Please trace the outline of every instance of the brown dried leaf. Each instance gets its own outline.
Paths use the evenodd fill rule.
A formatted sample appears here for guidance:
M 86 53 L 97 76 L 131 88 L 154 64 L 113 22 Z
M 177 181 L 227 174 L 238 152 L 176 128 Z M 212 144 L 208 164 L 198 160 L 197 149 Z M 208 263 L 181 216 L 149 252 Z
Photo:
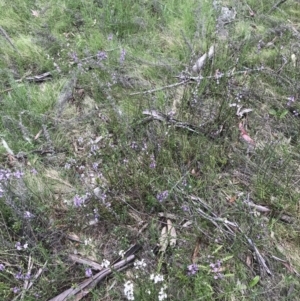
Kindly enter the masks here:
M 197 261 L 197 258 L 199 253 L 200 247 L 200 240 L 198 239 L 196 243 L 196 245 L 193 252 L 192 258 L 192 262 L 194 265 Z

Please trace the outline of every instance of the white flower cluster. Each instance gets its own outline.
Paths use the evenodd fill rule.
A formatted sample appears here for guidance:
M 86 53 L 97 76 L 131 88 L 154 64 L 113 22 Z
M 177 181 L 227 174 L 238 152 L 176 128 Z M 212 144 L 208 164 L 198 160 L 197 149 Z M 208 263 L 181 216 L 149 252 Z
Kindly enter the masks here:
M 161 288 L 158 294 L 158 301 L 162 301 L 167 298 L 167 293 L 165 292 L 167 288 L 167 286 L 165 283 Z M 153 280 L 155 284 L 161 282 L 165 281 L 164 280 L 164 276 L 160 274 L 151 274 L 150 276 L 150 280 Z
M 162 282 L 164 279 L 163 275 L 157 274 L 151 274 L 150 276 L 150 280 L 153 280 L 155 284 L 159 282 Z
M 135 269 L 140 270 L 140 269 L 143 270 L 147 265 L 145 261 L 144 260 L 143 258 L 142 260 L 138 260 L 134 262 L 134 265 Z
M 167 295 L 165 291 L 167 289 L 167 285 L 163 285 L 165 286 L 162 286 L 160 292 L 159 290 L 158 299 L 160 301 L 162 301 L 167 298 Z
M 104 268 L 108 268 L 110 264 L 110 261 L 109 261 L 105 259 L 104 259 L 101 264 L 102 267 Z
M 134 300 L 133 287 L 133 283 L 131 281 L 127 281 L 124 285 L 124 293 L 128 301 L 129 300 Z

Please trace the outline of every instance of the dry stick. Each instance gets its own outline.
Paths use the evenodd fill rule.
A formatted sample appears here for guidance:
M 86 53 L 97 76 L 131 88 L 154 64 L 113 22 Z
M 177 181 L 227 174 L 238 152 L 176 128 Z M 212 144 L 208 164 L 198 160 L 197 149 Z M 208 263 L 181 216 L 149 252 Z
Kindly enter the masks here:
M 176 87 L 184 84 L 190 81 L 189 80 L 188 78 L 187 80 L 185 80 L 181 82 L 177 83 L 162 87 L 155 89 L 145 91 L 141 92 L 131 93 L 130 96 L 142 94 L 146 94 L 155 92 L 163 90 L 170 88 Z
M 85 295 L 89 293 L 91 289 L 95 287 L 99 282 L 109 275 L 115 270 L 119 271 L 121 269 L 125 266 L 132 262 L 135 258 L 135 255 L 131 255 L 129 256 L 123 260 L 113 265 L 112 268 L 106 268 L 95 275 L 91 278 L 86 280 L 80 284 L 79 284 L 77 288 L 71 288 L 59 295 L 48 301 L 68 300 L 65 298 L 68 298 L 72 296 L 78 296 L 79 292 L 83 295 L 80 295 L 79 299 L 75 297 L 76 299 L 74 300 L 79 300 Z
M 204 77 L 200 75 L 196 77 L 188 76 L 176 76 L 176 78 L 178 78 L 182 80 L 181 82 L 161 87 L 156 89 L 148 90 L 142 92 L 138 92 L 129 94 L 131 96 L 143 94 L 147 94 L 167 89 L 175 87 L 182 85 L 191 81 L 195 81 L 198 82 L 203 79 L 213 79 L 225 77 L 230 77 L 234 75 L 241 74 L 245 74 L 249 72 L 260 71 L 261 71 L 265 68 L 263 67 L 259 67 L 261 68 L 253 69 L 249 69 L 242 71 L 233 72 L 221 73 L 216 77 L 215 75 L 211 76 L 208 76 Z
M 268 14 L 269 14 L 276 9 L 282 4 L 287 1 L 285 0 L 281 0 L 275 4 L 268 12 Z
M 0 94 L 14 90 L 12 89 L 14 88 L 10 88 L 0 91 Z
M 17 48 L 16 48 L 10 39 L 8 35 L 4 29 L 0 26 L 0 33 L 9 43 L 16 52 L 20 55 L 21 55 Z

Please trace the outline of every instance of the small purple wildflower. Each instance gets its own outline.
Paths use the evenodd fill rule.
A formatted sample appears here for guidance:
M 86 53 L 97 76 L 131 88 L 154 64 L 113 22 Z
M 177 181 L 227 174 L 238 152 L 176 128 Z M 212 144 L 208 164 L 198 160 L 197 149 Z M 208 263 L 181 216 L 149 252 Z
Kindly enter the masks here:
M 31 173 L 34 175 L 36 175 L 38 173 L 36 169 L 32 168 L 34 169 L 31 169 Z
M 31 277 L 30 273 L 26 273 L 23 277 L 25 280 L 29 280 Z
M 112 40 L 113 39 L 113 35 L 114 34 L 110 33 L 107 38 L 108 40 Z
M 77 56 L 76 52 L 73 52 L 69 54 L 69 55 L 74 62 L 77 63 L 79 62 L 78 56 Z
M 136 141 L 132 141 L 131 145 L 129 146 L 133 149 L 138 149 L 138 145 Z
M 0 271 L 4 271 L 5 269 L 5 265 L 1 263 L 0 266 Z
M 87 277 L 89 278 L 92 277 L 93 275 L 91 268 L 87 268 L 85 271 L 86 278 Z
M 20 290 L 18 287 L 13 287 L 15 288 L 12 288 L 13 293 L 17 294 Z
M 100 216 L 100 215 L 97 208 L 96 207 L 93 211 L 94 213 L 94 217 L 96 221 L 98 221 Z
M 167 198 L 169 194 L 168 190 L 165 190 L 165 191 L 158 193 L 156 197 L 159 202 L 162 202 L 167 199 Z
M 185 205 L 181 206 L 181 209 L 186 212 L 187 211 L 189 210 L 189 207 Z
M 103 51 L 99 51 L 96 56 L 97 56 L 98 61 L 100 61 L 104 60 L 108 58 L 107 53 Z
M 214 279 L 222 279 L 224 275 L 221 272 L 220 274 L 221 266 L 222 262 L 219 260 L 217 260 L 216 263 L 210 263 L 210 265 L 209 265 L 211 269 L 212 273 L 214 273 Z
M 120 64 L 123 64 L 125 60 L 126 52 L 124 48 L 121 50 L 120 59 Z
M 156 167 L 156 163 L 154 155 L 151 155 L 150 158 L 151 161 L 149 166 L 151 169 L 155 169 Z
M 100 163 L 94 162 L 92 165 L 93 169 L 96 171 L 97 171 L 99 164 Z
M 187 272 L 188 276 L 190 276 L 195 275 L 198 271 L 199 270 L 198 265 L 194 264 L 192 264 L 187 267 L 188 269 L 188 274 Z
M 77 207 L 81 207 L 84 202 L 84 199 L 82 197 L 78 197 L 80 196 L 76 194 L 74 197 L 73 202 L 74 202 L 74 206 Z
M 100 148 L 95 144 L 92 144 L 90 150 L 91 153 L 95 155 L 97 150 Z
M 21 272 L 22 271 L 18 272 L 19 273 L 15 274 L 15 279 L 20 280 L 22 280 L 24 278 Z
M 20 179 L 24 174 L 24 173 L 20 171 L 16 171 L 14 174 L 14 176 L 18 179 Z
M 16 249 L 18 250 L 22 250 L 22 246 L 20 242 L 17 242 L 15 245 Z

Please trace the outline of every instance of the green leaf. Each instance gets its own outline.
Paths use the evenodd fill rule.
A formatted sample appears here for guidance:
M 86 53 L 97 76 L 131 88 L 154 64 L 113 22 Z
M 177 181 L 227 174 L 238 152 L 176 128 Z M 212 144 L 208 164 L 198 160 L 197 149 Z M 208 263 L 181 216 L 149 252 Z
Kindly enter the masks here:
M 260 280 L 260 276 L 256 276 L 250 281 L 249 286 L 250 288 L 254 287 L 259 281 Z
M 274 109 L 270 109 L 269 112 L 270 115 L 272 115 L 276 116 L 277 115 L 277 111 Z
M 280 118 L 284 118 L 285 116 L 289 111 L 285 109 L 280 115 Z

